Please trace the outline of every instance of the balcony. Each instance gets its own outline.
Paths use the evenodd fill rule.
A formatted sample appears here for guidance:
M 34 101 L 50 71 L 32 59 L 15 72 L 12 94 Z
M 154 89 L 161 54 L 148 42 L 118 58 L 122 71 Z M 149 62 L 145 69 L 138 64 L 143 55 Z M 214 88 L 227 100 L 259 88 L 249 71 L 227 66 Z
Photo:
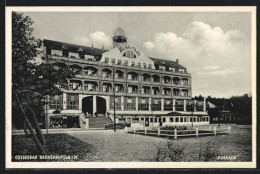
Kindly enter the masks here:
M 48 57 L 54 60 L 59 60 L 73 62 L 87 64 L 93 64 L 97 65 L 100 63 L 94 59 L 92 60 L 88 60 L 76 58 L 65 57 L 63 56 L 51 55 L 53 56 Z

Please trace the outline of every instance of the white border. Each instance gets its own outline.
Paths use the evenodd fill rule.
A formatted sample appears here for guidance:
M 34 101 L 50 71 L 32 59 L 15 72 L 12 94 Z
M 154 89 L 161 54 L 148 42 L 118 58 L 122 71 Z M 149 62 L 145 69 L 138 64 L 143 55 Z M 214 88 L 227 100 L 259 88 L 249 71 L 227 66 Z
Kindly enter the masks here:
M 6 87 L 6 118 L 5 116 L 6 124 L 6 168 L 256 168 L 256 140 L 257 136 L 256 132 L 257 128 L 256 123 L 256 77 L 256 6 L 247 7 L 237 6 L 221 7 L 217 6 L 205 7 L 202 6 L 198 7 L 172 7 L 174 6 L 166 7 L 126 7 L 55 7 L 6 7 L 6 46 L 6 63 L 5 65 L 6 79 L 5 83 Z M 252 126 L 252 162 L 12 162 L 11 159 L 11 97 L 12 92 L 11 91 L 12 67 L 11 56 L 11 29 L 12 19 L 11 15 L 12 11 L 16 11 L 45 12 L 49 11 L 62 12 L 129 12 L 251 12 L 252 16 L 251 20 L 252 24 L 252 64 Z

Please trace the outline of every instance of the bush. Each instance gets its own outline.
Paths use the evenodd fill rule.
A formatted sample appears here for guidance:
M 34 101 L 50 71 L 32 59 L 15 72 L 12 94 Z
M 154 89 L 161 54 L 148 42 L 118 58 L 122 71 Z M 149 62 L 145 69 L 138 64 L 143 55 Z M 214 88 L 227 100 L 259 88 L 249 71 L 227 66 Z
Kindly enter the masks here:
M 200 146 L 199 154 L 198 157 L 198 161 L 214 161 L 216 160 L 218 155 L 219 155 L 219 153 L 218 149 L 209 142 L 208 141 L 204 147 Z
M 185 154 L 184 155 L 185 146 L 180 146 L 182 145 L 175 144 L 171 141 L 167 141 L 169 142 L 163 143 L 161 142 L 156 148 L 156 155 L 155 160 L 158 161 L 180 161 L 184 158 Z
M 162 127 L 161 130 L 175 130 L 173 129 L 182 130 L 187 130 L 187 127 L 185 126 L 167 126 L 169 125 Z

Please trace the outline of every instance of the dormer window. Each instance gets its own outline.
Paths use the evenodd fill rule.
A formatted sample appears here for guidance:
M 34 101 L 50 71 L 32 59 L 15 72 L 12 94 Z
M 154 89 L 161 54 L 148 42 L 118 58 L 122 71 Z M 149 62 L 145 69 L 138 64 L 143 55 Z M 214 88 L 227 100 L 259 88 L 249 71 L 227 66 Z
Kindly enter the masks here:
M 134 67 L 135 66 L 135 62 L 132 62 L 131 66 Z
M 146 65 L 146 63 L 143 63 L 143 68 L 147 68 Z
M 80 48 L 78 49 L 79 57 L 80 59 L 84 59 L 85 57 L 84 58 L 84 53 L 82 48 Z
M 62 54 L 64 57 L 68 57 L 69 53 L 68 49 L 66 45 L 63 45 L 62 48 Z

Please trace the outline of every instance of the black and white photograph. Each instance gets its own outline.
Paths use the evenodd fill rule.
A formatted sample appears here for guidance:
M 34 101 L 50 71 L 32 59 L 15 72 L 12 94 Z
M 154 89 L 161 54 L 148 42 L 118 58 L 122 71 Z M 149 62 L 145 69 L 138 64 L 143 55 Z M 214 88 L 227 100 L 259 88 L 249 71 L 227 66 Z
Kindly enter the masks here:
M 170 7 L 6 7 L 6 14 L 6 168 L 12 168 L 256 168 L 256 162 L 256 7 Z

